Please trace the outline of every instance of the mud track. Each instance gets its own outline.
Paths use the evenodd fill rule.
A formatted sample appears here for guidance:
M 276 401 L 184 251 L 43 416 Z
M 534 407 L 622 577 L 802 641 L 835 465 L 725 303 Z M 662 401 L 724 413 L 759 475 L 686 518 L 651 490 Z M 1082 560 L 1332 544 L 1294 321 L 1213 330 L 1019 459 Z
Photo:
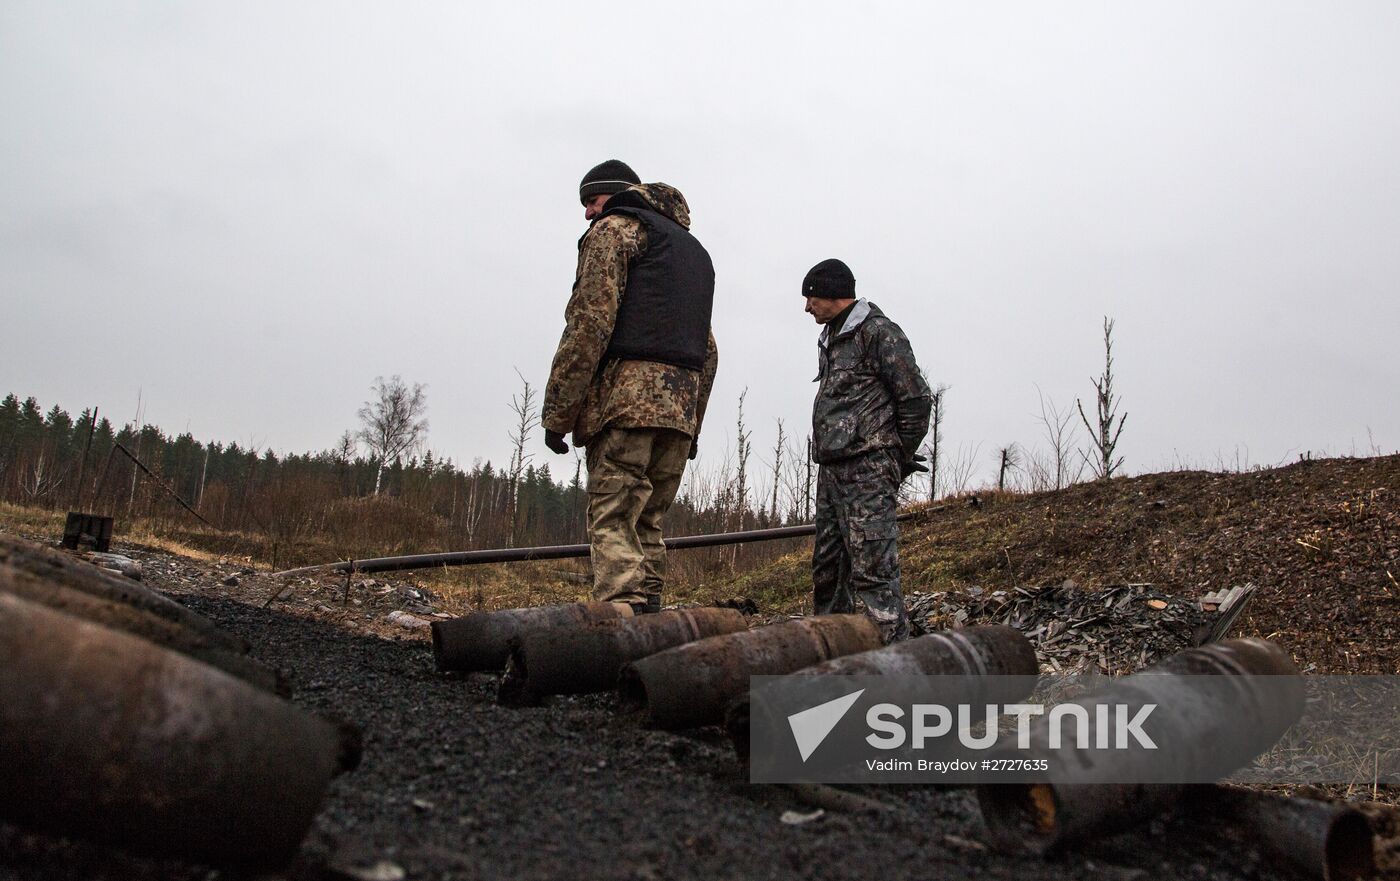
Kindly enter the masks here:
M 684 736 L 646 730 L 615 714 L 611 697 L 566 698 L 544 708 L 508 709 L 494 705 L 494 677 L 447 678 L 433 672 L 429 642 L 416 638 L 382 638 L 323 621 L 220 597 L 208 592 L 179 595 L 181 601 L 253 643 L 254 656 L 289 673 L 299 703 L 359 722 L 367 733 L 363 765 L 335 783 L 296 863 L 278 878 L 292 880 L 352 877 L 329 873 L 326 865 L 369 866 L 383 859 L 402 868 L 408 879 L 526 878 L 713 879 L 719 878 L 928 879 L 1265 879 L 1277 877 L 1242 843 L 1223 840 L 1183 819 L 1167 820 L 1052 860 L 1008 856 L 987 850 L 971 791 L 905 787 L 868 790 L 894 807 L 883 816 L 827 814 L 797 826 L 782 822 L 784 811 L 812 812 L 784 789 L 748 785 L 719 730 Z M 41 836 L 0 824 L 0 878 L 4 881 L 67 879 L 252 879 L 236 871 L 134 857 L 87 844 Z

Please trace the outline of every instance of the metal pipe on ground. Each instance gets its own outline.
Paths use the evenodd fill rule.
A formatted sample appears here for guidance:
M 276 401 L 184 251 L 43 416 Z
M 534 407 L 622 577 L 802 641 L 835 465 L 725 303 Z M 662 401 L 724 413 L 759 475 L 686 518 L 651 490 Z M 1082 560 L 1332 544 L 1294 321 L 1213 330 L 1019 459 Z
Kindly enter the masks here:
M 499 671 L 504 668 L 513 646 L 519 639 L 532 632 L 581 626 L 607 620 L 632 617 L 632 609 L 629 605 L 601 602 L 570 604 L 475 613 L 454 619 L 434 622 L 431 627 L 434 655 L 437 670 L 461 672 Z
M 276 572 L 273 576 L 290 576 L 314 573 L 371 573 L 430 568 L 587 557 L 591 551 L 588 543 L 524 548 L 487 549 L 341 561 L 302 567 Z M 804 537 L 816 534 L 814 523 L 791 526 L 706 535 L 684 536 L 664 539 L 665 546 L 670 551 Z M 979 504 L 978 498 L 973 496 L 964 501 L 931 506 L 899 514 L 896 519 L 902 521 L 913 520 L 928 514 L 956 507 Z
M 750 675 L 783 675 L 830 659 L 876 648 L 882 643 L 878 629 L 865 615 L 828 615 L 779 622 L 751 630 L 711 637 L 673 648 L 623 666 L 619 679 L 619 694 L 625 706 L 642 713 L 647 723 L 659 728 L 680 729 L 722 723 L 728 703 L 748 689 Z
M 202 862 L 267 867 L 282 865 L 295 854 L 318 809 L 331 778 L 359 762 L 358 731 L 317 716 L 209 666 L 136 637 L 72 617 L 7 594 L 0 594 L 0 755 L 5 756 L 0 781 L 0 813 L 8 820 L 57 834 L 89 838 L 147 854 L 177 856 Z
M 1186 650 L 1147 670 L 1118 680 L 1094 697 L 1068 702 L 1091 707 L 1103 703 L 1125 706 L 1129 717 L 1153 703 L 1154 750 L 1048 748 L 1052 718 L 1044 715 L 1030 728 L 1030 749 L 994 750 L 989 758 L 1012 757 L 1021 760 L 1046 760 L 1049 769 L 1045 782 L 979 785 L 977 794 L 982 814 L 994 842 L 1003 849 L 1043 853 L 1070 841 L 1128 828 L 1177 804 L 1190 786 L 1175 781 L 1219 780 L 1269 749 L 1303 713 L 1304 694 L 1295 664 L 1281 647 L 1260 639 L 1237 639 Z M 1088 709 L 1088 742 L 1100 743 L 1098 714 Z
M 137 608 L 185 627 L 205 637 L 210 643 L 230 652 L 245 653 L 250 649 L 246 642 L 224 631 L 211 621 L 160 593 L 128 579 L 108 574 L 98 567 L 59 551 L 28 541 L 0 535 L 0 567 L 9 567 L 42 580 Z
M 616 689 L 620 671 L 625 664 L 683 644 L 713 636 L 747 630 L 747 621 L 739 611 L 725 608 L 691 608 L 603 621 L 582 627 L 541 630 L 523 634 L 512 652 L 498 691 L 498 702 L 508 705 L 531 705 L 550 694 L 579 694 Z
M 987 625 L 929 634 L 867 651 L 835 658 L 794 672 L 797 676 L 894 675 L 924 676 L 935 675 L 966 677 L 978 676 L 1017 677 L 988 680 L 1011 690 L 988 693 L 984 687 L 965 695 L 944 694 L 939 697 L 946 703 L 1003 703 L 1019 700 L 1028 694 L 1039 671 L 1033 645 L 1015 629 L 1002 625 Z M 738 758 L 746 761 L 750 751 L 751 711 L 750 695 L 747 690 L 732 701 L 726 713 L 725 724 Z M 768 730 L 779 730 L 779 726 L 768 726 Z
M 0 591 L 95 624 L 114 628 L 191 657 L 222 670 L 256 687 L 285 696 L 290 696 L 290 684 L 284 677 L 245 654 L 231 651 L 207 635 L 134 606 L 46 581 L 26 572 L 8 567 L 0 568 Z
M 1301 877 L 1326 881 L 1358 881 L 1375 875 L 1375 834 L 1365 816 L 1350 806 L 1298 798 L 1287 798 L 1267 793 L 1222 786 L 1203 786 L 1193 790 L 1182 804 L 1183 811 L 1199 817 L 1215 829 L 1258 848 L 1272 860 L 1290 868 Z

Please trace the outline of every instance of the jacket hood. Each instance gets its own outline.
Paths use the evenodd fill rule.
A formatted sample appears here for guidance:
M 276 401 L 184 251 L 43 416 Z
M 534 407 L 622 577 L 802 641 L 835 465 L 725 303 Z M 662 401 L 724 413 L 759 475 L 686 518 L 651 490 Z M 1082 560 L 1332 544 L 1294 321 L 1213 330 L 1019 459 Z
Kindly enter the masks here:
M 641 208 L 657 212 L 669 218 L 687 230 L 690 228 L 690 216 L 687 202 L 679 190 L 667 184 L 658 182 L 635 185 L 611 197 L 605 206 L 604 210 L 615 207 L 628 207 Z

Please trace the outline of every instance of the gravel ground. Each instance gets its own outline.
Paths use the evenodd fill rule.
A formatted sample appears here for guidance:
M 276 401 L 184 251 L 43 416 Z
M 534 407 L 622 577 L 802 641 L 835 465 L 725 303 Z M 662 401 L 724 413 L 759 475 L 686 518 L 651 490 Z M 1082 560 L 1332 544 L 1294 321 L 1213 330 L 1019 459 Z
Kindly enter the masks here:
M 329 879 L 594 878 L 667 879 L 779 878 L 880 879 L 1265 879 L 1278 877 L 1240 842 L 1227 841 L 1185 819 L 1168 820 L 1050 860 L 1005 855 L 988 850 L 970 791 L 893 787 L 869 791 L 893 808 L 879 816 L 828 813 L 798 825 L 783 821 L 784 812 L 812 813 L 785 789 L 748 785 L 719 730 L 683 736 L 646 730 L 615 714 L 611 697 L 566 698 L 543 708 L 507 709 L 494 704 L 494 677 L 449 678 L 433 672 L 430 644 L 422 633 L 382 624 L 383 608 L 403 595 L 380 584 L 350 613 L 335 610 L 303 583 L 285 605 L 260 608 L 273 589 L 271 580 L 245 573 L 235 585 L 221 582 L 237 569 L 179 560 L 162 553 L 125 549 L 143 563 L 147 580 L 254 644 L 253 656 L 288 673 L 299 704 L 356 721 L 366 730 L 362 766 L 335 782 L 295 864 L 278 876 L 250 876 L 231 870 L 139 858 L 99 847 L 36 835 L 0 823 L 0 881 L 64 879 Z

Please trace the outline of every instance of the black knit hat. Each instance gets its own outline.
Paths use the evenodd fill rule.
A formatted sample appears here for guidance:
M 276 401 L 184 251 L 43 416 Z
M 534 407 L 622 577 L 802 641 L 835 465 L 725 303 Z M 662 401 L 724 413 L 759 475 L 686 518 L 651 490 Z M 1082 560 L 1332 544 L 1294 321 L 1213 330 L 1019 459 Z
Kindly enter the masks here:
M 842 261 L 832 258 L 820 262 L 809 271 L 802 282 L 802 295 L 806 297 L 814 297 L 830 299 L 840 299 L 855 298 L 855 279 L 849 267 Z
M 616 159 L 606 161 L 592 168 L 584 177 L 580 185 L 580 200 L 585 203 L 597 195 L 604 194 L 611 195 L 622 191 L 633 185 L 641 184 L 640 177 L 625 163 Z

